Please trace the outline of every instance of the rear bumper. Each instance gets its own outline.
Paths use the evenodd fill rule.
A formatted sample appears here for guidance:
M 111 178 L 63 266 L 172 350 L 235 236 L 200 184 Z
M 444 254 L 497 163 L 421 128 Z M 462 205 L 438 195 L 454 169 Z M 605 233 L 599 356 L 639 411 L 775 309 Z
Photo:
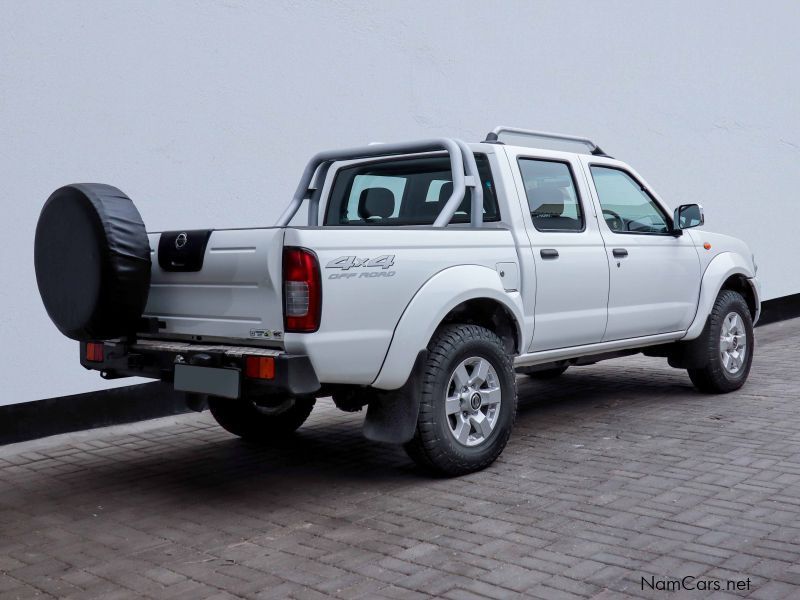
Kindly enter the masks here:
M 224 345 L 194 344 L 178 342 L 142 340 L 132 344 L 113 340 L 103 342 L 103 361 L 87 361 L 86 342 L 80 343 L 80 362 L 85 368 L 100 371 L 103 378 L 110 379 L 133 376 L 157 379 L 173 383 L 175 364 L 187 364 L 238 371 L 241 395 L 264 393 L 284 393 L 297 396 L 312 395 L 318 391 L 321 386 L 308 356 L 287 354 L 279 350 L 264 348 Z M 246 356 L 272 357 L 275 362 L 274 377 L 270 379 L 251 379 L 244 375 Z

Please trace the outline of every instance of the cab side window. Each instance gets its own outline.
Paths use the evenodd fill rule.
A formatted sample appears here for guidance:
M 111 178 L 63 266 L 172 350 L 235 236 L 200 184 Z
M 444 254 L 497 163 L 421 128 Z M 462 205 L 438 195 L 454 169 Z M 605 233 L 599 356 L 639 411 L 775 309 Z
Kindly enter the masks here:
M 518 162 L 529 205 L 532 222 L 536 230 L 544 232 L 579 232 L 584 230 L 584 218 L 571 169 L 567 163 L 540 159 L 519 158 Z
M 669 221 L 663 210 L 638 182 L 626 172 L 619 169 L 594 165 L 590 167 L 591 173 L 602 209 L 603 217 L 611 231 L 617 233 L 636 233 L 665 234 L 670 233 Z

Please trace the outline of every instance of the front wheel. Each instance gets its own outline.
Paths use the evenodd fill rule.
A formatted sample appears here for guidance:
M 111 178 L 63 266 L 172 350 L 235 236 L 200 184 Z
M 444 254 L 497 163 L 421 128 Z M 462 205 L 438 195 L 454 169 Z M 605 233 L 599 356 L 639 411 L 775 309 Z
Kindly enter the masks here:
M 754 348 L 754 337 L 752 319 L 746 301 L 739 293 L 731 290 L 723 290 L 716 300 L 700 343 L 707 362 L 703 368 L 689 368 L 688 373 L 691 380 L 698 390 L 708 393 L 726 393 L 741 388 L 747 379 L 751 366 Z
M 489 330 L 480 326 L 463 324 L 444 326 L 430 342 L 428 358 L 422 376 L 420 409 L 414 438 L 404 446 L 406 451 L 418 464 L 439 474 L 453 476 L 480 470 L 491 464 L 502 452 L 508 440 L 515 419 L 517 402 L 516 387 L 512 357 L 507 354 L 499 337 Z
M 287 437 L 303 424 L 309 415 L 315 403 L 315 398 L 285 398 L 277 399 L 272 402 L 259 404 L 246 398 L 234 399 L 211 397 L 209 401 L 209 409 L 218 424 L 227 431 L 248 441 L 267 442 Z

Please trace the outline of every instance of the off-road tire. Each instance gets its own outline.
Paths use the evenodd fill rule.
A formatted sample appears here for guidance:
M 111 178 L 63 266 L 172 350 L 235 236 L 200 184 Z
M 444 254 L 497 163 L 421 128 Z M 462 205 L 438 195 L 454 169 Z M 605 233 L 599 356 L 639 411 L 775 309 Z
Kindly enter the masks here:
M 703 368 L 688 368 L 688 374 L 693 384 L 700 391 L 706 393 L 727 393 L 741 388 L 746 381 L 751 367 L 755 344 L 752 319 L 747 303 L 740 293 L 732 290 L 722 290 L 716 300 L 701 338 L 698 342 L 707 362 Z M 720 337 L 724 319 L 732 312 L 737 313 L 744 326 L 747 344 L 745 354 L 744 363 L 737 373 L 733 374 L 725 370 L 720 353 Z
M 421 375 L 421 398 L 417 424 L 414 438 L 404 446 L 407 453 L 421 467 L 438 475 L 455 476 L 480 470 L 493 463 L 505 448 L 516 417 L 517 401 L 516 383 L 512 357 L 505 350 L 501 339 L 490 330 L 476 325 L 456 324 L 442 327 L 435 335 L 428 347 L 429 352 L 427 361 Z M 496 372 L 502 399 L 494 429 L 480 445 L 470 447 L 459 444 L 450 432 L 445 407 L 447 388 L 454 370 L 463 360 L 474 356 L 487 360 Z
M 291 406 L 278 414 L 273 414 L 260 408 L 254 403 L 245 399 L 232 399 L 216 397 L 210 397 L 209 402 L 209 410 L 219 425 L 227 431 L 246 440 L 263 443 L 288 437 L 303 424 L 311 412 L 315 403 L 315 398 L 296 398 Z
M 536 380 L 548 380 L 560 377 L 568 368 L 568 366 L 560 366 L 560 367 L 538 370 L 523 368 L 517 370 L 518 372 Z

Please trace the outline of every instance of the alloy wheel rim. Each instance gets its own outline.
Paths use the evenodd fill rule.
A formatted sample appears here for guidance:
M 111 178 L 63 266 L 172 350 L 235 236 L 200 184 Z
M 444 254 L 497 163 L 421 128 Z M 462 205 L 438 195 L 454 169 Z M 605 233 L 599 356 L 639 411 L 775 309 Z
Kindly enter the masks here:
M 747 338 L 746 331 L 743 320 L 739 314 L 735 312 L 731 312 L 725 318 L 722 323 L 720 338 L 720 356 L 723 368 L 731 375 L 735 375 L 739 373 L 744 366 L 747 354 Z
M 477 446 L 483 443 L 488 439 L 498 422 L 502 400 L 502 392 L 496 370 L 487 359 L 475 356 L 467 358 L 457 365 L 453 371 L 445 391 L 445 411 L 450 433 L 459 444 L 470 447 Z

